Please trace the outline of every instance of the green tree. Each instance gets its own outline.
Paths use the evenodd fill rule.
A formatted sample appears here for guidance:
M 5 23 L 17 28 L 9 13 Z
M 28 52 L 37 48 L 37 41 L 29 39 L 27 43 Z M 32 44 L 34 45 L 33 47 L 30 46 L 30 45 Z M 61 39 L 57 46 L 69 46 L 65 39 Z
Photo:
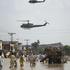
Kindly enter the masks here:
M 38 53 L 38 49 L 40 41 L 38 39 L 37 42 L 35 42 L 31 44 L 33 53 L 37 53 L 36 54 Z
M 64 48 L 65 53 L 66 55 L 70 55 L 70 46 L 69 45 L 65 45 Z

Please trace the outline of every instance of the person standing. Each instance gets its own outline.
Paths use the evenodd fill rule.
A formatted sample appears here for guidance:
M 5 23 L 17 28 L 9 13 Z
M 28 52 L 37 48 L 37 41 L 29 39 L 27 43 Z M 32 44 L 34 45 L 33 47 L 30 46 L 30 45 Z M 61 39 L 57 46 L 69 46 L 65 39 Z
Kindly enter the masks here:
M 12 54 L 10 58 L 10 68 L 16 68 L 17 67 L 17 63 L 16 58 L 12 52 Z
M 3 65 L 3 61 L 2 52 L 0 52 L 0 70 L 2 70 Z
M 19 61 L 20 63 L 20 67 L 23 67 L 24 65 L 24 58 L 21 54 Z

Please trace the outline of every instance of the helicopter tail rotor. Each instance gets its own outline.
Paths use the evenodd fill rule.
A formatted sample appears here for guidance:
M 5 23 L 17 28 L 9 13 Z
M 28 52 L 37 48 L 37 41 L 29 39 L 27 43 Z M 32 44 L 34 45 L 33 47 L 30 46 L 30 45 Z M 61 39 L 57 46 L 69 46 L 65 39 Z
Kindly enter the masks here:
M 44 26 L 47 24 L 49 24 L 46 20 Z

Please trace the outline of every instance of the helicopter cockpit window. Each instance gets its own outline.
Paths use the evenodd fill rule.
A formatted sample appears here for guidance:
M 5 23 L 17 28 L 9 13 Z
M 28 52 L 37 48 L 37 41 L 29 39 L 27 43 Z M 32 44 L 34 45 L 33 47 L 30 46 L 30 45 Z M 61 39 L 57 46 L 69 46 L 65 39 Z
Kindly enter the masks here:
M 36 0 L 29 0 L 30 3 L 36 3 L 38 1 Z

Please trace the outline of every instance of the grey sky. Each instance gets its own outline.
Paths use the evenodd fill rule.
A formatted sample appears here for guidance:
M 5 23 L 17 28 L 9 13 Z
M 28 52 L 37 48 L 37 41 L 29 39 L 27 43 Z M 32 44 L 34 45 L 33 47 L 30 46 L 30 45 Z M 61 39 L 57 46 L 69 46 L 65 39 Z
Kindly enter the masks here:
M 69 44 L 70 46 L 70 0 L 46 0 L 46 2 L 45 3 L 37 4 L 30 4 L 29 5 L 28 0 L 0 0 L 0 39 L 3 40 L 10 40 L 10 36 L 6 33 L 10 32 L 14 32 L 17 34 L 15 35 L 14 36 L 14 40 L 18 40 L 17 39 L 21 42 L 23 42 L 24 45 L 25 43 L 24 39 L 30 39 L 30 43 L 35 41 L 39 39 L 41 43 L 51 43 L 62 42 L 64 44 Z M 45 20 L 49 22 L 50 24 L 44 27 L 39 28 L 35 28 L 28 30 L 21 29 L 20 26 L 22 23 L 16 21 L 19 20 L 26 20 L 24 19 L 28 19 L 35 24 L 44 24 L 44 22 Z

